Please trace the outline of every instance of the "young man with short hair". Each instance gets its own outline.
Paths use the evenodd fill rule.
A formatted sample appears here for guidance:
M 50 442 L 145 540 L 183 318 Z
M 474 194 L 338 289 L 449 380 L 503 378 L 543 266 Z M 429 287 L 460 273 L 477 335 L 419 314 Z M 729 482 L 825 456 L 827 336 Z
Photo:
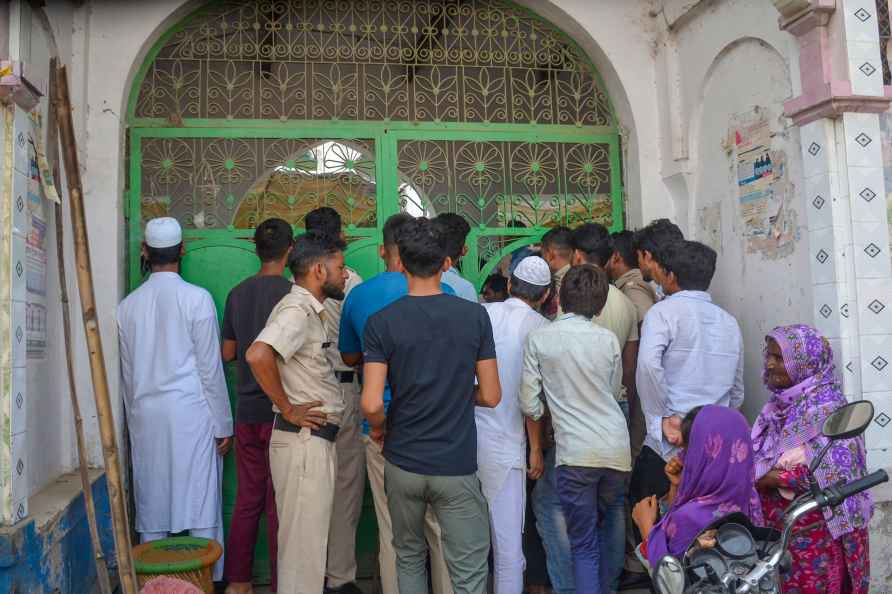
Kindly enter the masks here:
M 547 262 L 552 274 L 554 296 L 546 302 L 543 313 L 548 319 L 554 319 L 559 313 L 560 306 L 559 302 L 560 288 L 563 277 L 571 267 L 573 255 L 573 231 L 566 226 L 559 226 L 551 229 L 543 235 L 541 242 L 541 257 Z
M 645 281 L 656 281 L 656 275 L 659 268 L 664 262 L 664 251 L 670 244 L 684 240 L 683 234 L 678 226 L 667 219 L 657 219 L 634 233 L 633 242 L 639 268 Z
M 430 506 L 442 529 L 444 552 L 454 590 L 463 594 L 484 594 L 488 571 L 489 531 L 480 527 L 487 525 L 488 514 L 477 476 L 475 406 L 496 407 L 501 399 L 495 348 L 489 317 L 481 305 L 441 293 L 441 274 L 452 265 L 447 253 L 447 241 L 438 225 L 422 218 L 407 222 L 397 238 L 399 254 L 408 279 L 409 293 L 372 316 L 365 326 L 362 409 L 371 426 L 371 439 L 384 442 L 385 472 L 389 511 L 392 518 L 400 592 L 421 593 L 428 591 L 425 515 Z M 391 404 L 385 415 L 383 395 L 388 382 L 392 389 Z
M 520 409 L 519 398 L 524 344 L 530 332 L 549 323 L 537 310 L 548 295 L 552 278 L 547 263 L 539 257 L 529 256 L 518 263 L 508 283 L 510 298 L 503 302 L 489 303 L 484 306 L 490 318 L 494 338 L 502 396 L 500 404 L 494 409 L 477 407 L 476 411 L 478 476 L 489 507 L 493 555 L 494 594 L 522 594 L 524 583 L 523 524 L 525 511 L 526 445 L 525 421 Z M 538 479 L 543 471 L 541 429 L 536 421 L 528 420 L 526 425 L 530 443 L 529 473 L 531 478 Z
M 287 222 L 278 218 L 270 218 L 258 225 L 254 234 L 255 249 L 261 264 L 259 272 L 243 281 L 229 292 L 224 310 L 222 355 L 225 362 L 237 361 L 238 367 L 236 390 L 238 397 L 235 431 L 237 490 L 229 536 L 224 576 L 228 584 L 225 594 L 251 594 L 254 554 L 261 514 L 265 512 L 267 520 L 267 536 L 272 572 L 272 589 L 276 591 L 276 549 L 278 529 L 274 494 L 269 464 L 269 445 L 273 422 L 272 404 L 255 379 L 245 358 L 246 352 L 263 328 L 276 304 L 289 293 L 292 283 L 282 275 L 293 244 L 293 230 Z
M 708 291 L 715 269 L 717 253 L 709 247 L 694 241 L 677 241 L 661 249 L 660 265 L 655 270 L 657 280 L 668 296 L 652 307 L 643 324 L 637 372 L 637 385 L 646 422 L 647 436 L 632 479 L 631 490 L 632 504 L 652 495 L 663 496 L 668 489 L 668 481 L 661 469 L 677 452 L 681 442 L 680 419 L 695 407 L 715 404 L 739 408 L 743 401 L 743 347 L 741 330 L 735 318 L 713 303 Z
M 335 443 L 345 406 L 340 384 L 327 354 L 330 344 L 324 321 L 324 300 L 343 299 L 347 275 L 343 252 L 345 245 L 338 237 L 311 230 L 297 239 L 288 262 L 294 279 L 292 289 L 274 308 L 265 327 L 246 353 L 246 360 L 263 391 L 272 401 L 276 415 L 270 443 L 270 463 L 279 521 L 278 548 L 278 594 L 322 593 L 326 571 L 326 555 L 334 496 L 337 460 Z
M 623 377 L 623 392 L 620 398 L 621 406 L 628 417 L 628 403 L 635 400 L 635 376 L 639 338 L 639 319 L 634 304 L 618 288 L 608 284 L 608 293 L 605 306 L 599 314 L 594 317 L 595 322 L 612 331 L 618 339 L 622 355 Z M 603 269 L 612 255 L 613 248 L 609 232 L 604 226 L 596 223 L 587 223 L 575 229 L 572 236 L 573 248 L 573 265 L 590 264 Z
M 355 582 L 357 568 L 356 551 L 356 531 L 361 514 L 365 480 L 365 464 L 362 440 L 358 374 L 342 360 L 337 349 L 341 312 L 345 297 L 339 299 L 326 299 L 324 303 L 325 311 L 324 322 L 330 345 L 326 352 L 338 379 L 345 406 L 336 442 L 338 468 L 335 489 L 336 494 L 331 520 L 326 571 L 326 587 L 323 594 L 362 594 Z M 341 215 L 332 207 L 319 207 L 309 212 L 304 219 L 307 232 L 314 231 L 344 240 Z M 348 296 L 353 289 L 362 282 L 362 278 L 348 266 L 344 295 Z
M 494 273 L 487 278 L 483 285 L 481 293 L 484 303 L 490 303 L 503 302 L 509 298 L 508 289 L 508 279 L 503 276 L 499 273 Z
M 451 261 L 451 267 L 442 274 L 442 281 L 453 288 L 456 295 L 466 300 L 476 303 L 478 302 L 477 291 L 471 282 L 462 277 L 457 268 L 461 259 L 467 252 L 467 248 L 465 244 L 467 237 L 470 232 L 470 225 L 462 216 L 455 213 L 444 213 L 437 216 L 433 221 L 435 225 L 439 226 L 445 238 L 447 253 Z
M 219 328 L 213 299 L 206 290 L 184 281 L 179 273 L 181 260 L 185 252 L 180 224 L 170 216 L 148 220 L 141 254 L 152 272 L 147 280 L 122 301 L 117 310 L 122 389 L 131 447 L 136 529 L 142 542 L 156 541 L 187 530 L 193 536 L 223 541 L 221 480 L 224 456 L 230 447 L 233 425 L 228 393 L 220 356 Z M 214 568 L 214 580 L 222 579 L 223 559 Z
M 611 234 L 611 239 L 613 246 L 613 252 L 604 267 L 615 286 L 632 301 L 638 311 L 639 329 L 647 313 L 657 300 L 655 291 L 651 285 L 644 281 L 641 271 L 638 267 L 638 257 L 634 247 L 634 232 L 625 230 Z
M 352 366 L 361 365 L 362 359 L 364 330 L 369 317 L 408 294 L 408 283 L 402 269 L 397 243 L 397 238 L 403 226 L 413 218 L 408 214 L 400 213 L 390 217 L 383 226 L 383 244 L 379 249 L 379 255 L 385 261 L 386 270 L 357 286 L 345 299 L 341 316 L 338 348 L 345 363 Z M 379 544 L 379 560 L 382 594 L 399 594 L 396 570 L 396 556 L 393 546 L 393 530 L 384 483 L 384 470 L 385 462 L 381 444 L 368 437 L 369 427 L 367 422 L 363 421 L 363 437 L 367 472 L 373 497 L 378 524 Z M 430 554 L 433 594 L 453 594 L 441 543 L 440 530 L 432 511 L 428 510 L 425 519 L 425 535 Z M 390 386 L 385 386 L 383 397 L 386 414 L 391 398 Z M 453 294 L 452 289 L 441 283 L 444 293 Z
M 617 400 L 621 387 L 621 356 L 618 341 L 612 332 L 591 321 L 602 310 L 607 300 L 608 284 L 606 273 L 593 265 L 573 266 L 563 278 L 560 300 L 564 311 L 555 322 L 530 333 L 526 343 L 520 402 L 523 413 L 536 421 L 542 417 L 547 403 L 555 430 L 557 475 L 556 483 L 572 551 L 576 591 L 591 594 L 615 591 L 624 555 L 624 491 L 631 464 L 626 420 Z

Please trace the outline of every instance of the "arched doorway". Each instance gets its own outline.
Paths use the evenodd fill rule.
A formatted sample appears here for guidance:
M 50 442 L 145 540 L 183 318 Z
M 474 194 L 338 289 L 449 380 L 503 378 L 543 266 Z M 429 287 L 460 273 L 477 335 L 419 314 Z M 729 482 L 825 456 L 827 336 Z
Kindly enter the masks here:
M 547 227 L 596 220 L 618 231 L 623 224 L 619 134 L 610 101 L 591 61 L 564 33 L 531 12 L 504 0 L 227 0 L 208 3 L 171 28 L 154 44 L 135 79 L 127 109 L 129 136 L 129 255 L 131 288 L 140 282 L 138 247 L 146 219 L 165 214 L 181 220 L 188 246 L 183 275 L 211 291 L 221 312 L 228 289 L 255 270 L 249 238 L 256 223 L 271 214 L 287 219 L 299 230 L 308 211 L 326 204 L 341 212 L 349 241 L 348 262 L 366 278 L 380 269 L 376 248 L 384 220 L 401 209 L 416 215 L 452 211 L 466 217 L 472 228 L 461 272 L 478 287 L 504 255 L 539 238 Z M 230 503 L 234 494 L 232 468 L 228 468 L 224 495 Z

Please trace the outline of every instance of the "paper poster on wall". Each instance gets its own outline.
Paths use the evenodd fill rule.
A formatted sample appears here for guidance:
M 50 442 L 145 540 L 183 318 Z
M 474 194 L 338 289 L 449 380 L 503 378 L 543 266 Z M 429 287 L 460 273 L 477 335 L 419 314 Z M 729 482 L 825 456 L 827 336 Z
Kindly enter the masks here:
M 47 332 L 47 282 L 48 206 L 44 198 L 40 180 L 40 171 L 36 146 L 32 139 L 39 137 L 42 132 L 38 123 L 32 120 L 31 143 L 29 147 L 30 174 L 27 205 L 30 218 L 30 230 L 26 239 L 27 265 L 26 335 L 27 339 L 27 359 L 41 360 L 46 358 L 48 337 Z
M 792 252 L 796 236 L 795 212 L 789 209 L 792 193 L 792 187 L 787 178 L 785 153 L 771 149 L 772 135 L 768 120 L 759 109 L 735 117 L 731 129 L 734 146 L 735 177 L 739 214 L 743 224 L 743 235 L 750 253 L 760 252 L 768 258 L 782 257 Z

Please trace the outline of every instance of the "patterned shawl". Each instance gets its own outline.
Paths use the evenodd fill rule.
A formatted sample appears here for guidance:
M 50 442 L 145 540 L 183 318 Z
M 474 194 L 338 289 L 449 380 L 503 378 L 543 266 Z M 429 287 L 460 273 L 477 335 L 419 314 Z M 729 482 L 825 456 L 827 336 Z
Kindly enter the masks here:
M 647 558 L 654 567 L 666 553 L 681 558 L 699 533 L 719 517 L 736 512 L 746 513 L 756 523 L 761 522 L 761 511 L 758 498 L 754 496 L 754 476 L 749 425 L 744 417 L 736 410 L 724 406 L 710 405 L 703 408 L 696 417 L 692 427 L 688 446 L 684 453 L 684 464 L 679 491 L 669 511 L 656 525 L 648 537 Z
M 784 452 L 803 446 L 807 464 L 811 463 L 829 441 L 822 434 L 823 423 L 828 416 L 847 402 L 836 379 L 832 351 L 828 341 L 818 332 L 808 325 L 792 325 L 775 328 L 766 338 L 774 339 L 781 349 L 785 368 L 794 385 L 785 389 L 772 388 L 767 383 L 767 364 L 763 373 L 763 382 L 773 394 L 755 422 L 752 432 L 756 477 L 760 478 L 775 467 Z M 842 480 L 849 481 L 859 478 L 867 472 L 863 437 L 835 442 L 815 472 L 819 485 L 823 488 Z M 834 510 L 824 509 L 824 515 L 831 533 L 836 538 L 860 528 L 867 528 L 873 511 L 872 498 L 865 492 L 848 499 Z

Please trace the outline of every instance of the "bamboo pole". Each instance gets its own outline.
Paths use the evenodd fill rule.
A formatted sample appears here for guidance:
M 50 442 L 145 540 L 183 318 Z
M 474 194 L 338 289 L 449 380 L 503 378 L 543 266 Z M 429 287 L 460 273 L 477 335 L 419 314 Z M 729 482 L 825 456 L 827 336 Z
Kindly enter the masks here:
M 63 208 L 60 202 L 54 204 L 55 216 L 56 243 L 63 324 L 64 343 L 70 396 L 74 419 L 80 478 L 84 495 L 84 501 L 93 551 L 96 563 L 97 576 L 101 594 L 112 594 L 110 578 L 107 564 L 99 537 L 92 487 L 89 477 L 83 422 L 78 399 L 72 358 L 70 310 L 67 286 L 64 251 L 64 233 Z M 48 137 L 47 155 L 54 169 L 53 183 L 58 186 L 59 174 L 57 165 L 58 159 L 58 135 L 56 127 L 55 104 L 51 100 L 48 106 L 48 121 L 47 125 Z M 56 73 L 57 59 L 52 57 L 50 69 L 50 93 L 54 91 L 56 84 Z
M 122 478 L 107 376 L 97 315 L 79 163 L 72 119 L 66 66 L 62 65 L 56 68 L 56 85 L 53 98 L 55 106 L 66 174 L 73 231 L 78 287 L 89 355 L 91 373 L 106 471 L 119 573 L 123 594 L 137 594 L 138 590 L 132 560 L 129 524 Z

